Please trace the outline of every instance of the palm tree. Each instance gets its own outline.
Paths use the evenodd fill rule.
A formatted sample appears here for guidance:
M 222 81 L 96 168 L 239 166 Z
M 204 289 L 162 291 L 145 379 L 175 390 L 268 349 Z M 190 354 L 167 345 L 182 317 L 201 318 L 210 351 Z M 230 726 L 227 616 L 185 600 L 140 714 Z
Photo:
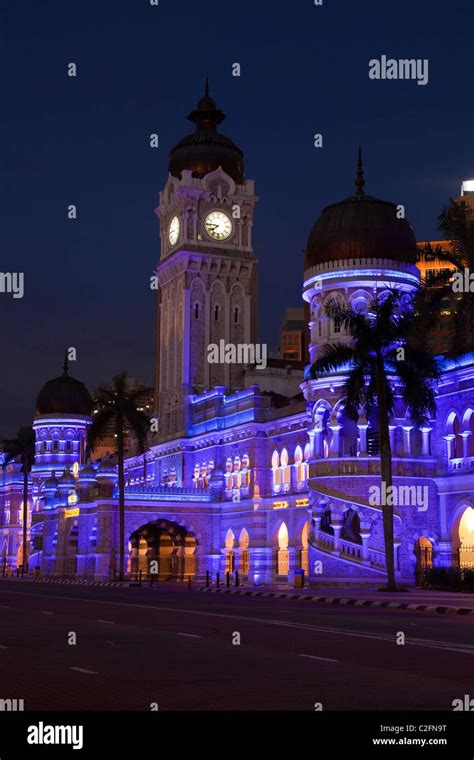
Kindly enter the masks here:
M 308 379 L 314 379 L 336 371 L 348 373 L 341 397 L 346 406 L 356 409 L 365 408 L 367 412 L 376 411 L 380 446 L 381 480 L 387 489 L 386 493 L 392 493 L 392 456 L 389 432 L 389 423 L 394 409 L 395 389 L 400 393 L 414 424 L 419 426 L 425 423 L 435 411 L 435 386 L 440 374 L 438 363 L 428 347 L 426 330 L 420 337 L 417 302 L 424 297 L 421 291 L 414 297 L 409 307 L 401 305 L 401 295 L 393 289 L 381 294 L 376 294 L 366 313 L 345 306 L 335 299 L 330 299 L 326 307 L 327 315 L 344 327 L 349 337 L 348 342 L 329 343 L 321 347 L 320 354 L 309 370 Z M 396 590 L 394 559 L 393 507 L 391 503 L 382 505 L 382 509 L 387 575 L 387 590 Z
M 129 432 L 137 440 L 140 453 L 144 453 L 146 449 L 147 438 L 150 428 L 150 422 L 147 414 L 137 408 L 137 403 L 143 394 L 143 389 L 129 391 L 126 372 L 114 377 L 110 386 L 101 386 L 94 395 L 94 412 L 93 421 L 88 433 L 88 449 L 93 451 L 101 437 L 108 434 L 112 426 L 115 433 L 117 445 L 118 469 L 119 503 L 120 540 L 119 553 L 119 580 L 124 580 L 124 544 L 125 540 L 124 529 L 125 501 L 124 474 L 125 438 Z
M 449 204 L 444 207 L 438 218 L 437 228 L 446 239 L 446 244 L 433 249 L 428 248 L 423 252 L 438 265 L 448 264 L 446 269 L 442 270 L 428 281 L 428 285 L 435 286 L 433 290 L 441 288 L 445 301 L 444 308 L 451 312 L 451 344 L 449 354 L 454 357 L 474 351 L 474 293 L 462 287 L 458 289 L 453 282 L 453 276 L 464 278 L 464 272 L 474 273 L 474 212 L 465 202 L 450 199 Z
M 2 448 L 5 455 L 3 463 L 4 468 L 10 463 L 19 460 L 22 466 L 21 471 L 23 474 L 23 527 L 22 550 L 23 555 L 22 568 L 22 574 L 28 570 L 27 524 L 28 520 L 28 495 L 29 477 L 35 458 L 35 433 L 31 427 L 21 427 L 15 439 L 2 439 Z

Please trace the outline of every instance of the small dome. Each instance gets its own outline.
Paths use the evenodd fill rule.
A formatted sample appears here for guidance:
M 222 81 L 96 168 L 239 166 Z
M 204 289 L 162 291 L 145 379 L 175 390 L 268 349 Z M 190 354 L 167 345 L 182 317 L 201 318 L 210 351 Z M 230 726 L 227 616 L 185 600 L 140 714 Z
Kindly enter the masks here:
M 98 477 L 111 476 L 117 476 L 117 468 L 113 461 L 110 457 L 107 457 L 102 460 L 98 468 L 96 473 Z
M 87 463 L 80 469 L 78 481 L 81 483 L 87 481 L 92 480 L 96 478 L 96 473 L 95 469 L 91 463 Z
M 44 482 L 44 490 L 54 491 L 57 489 L 58 485 L 58 481 L 55 476 L 55 475 L 54 471 L 51 476 Z
M 63 375 L 47 382 L 39 392 L 36 403 L 36 416 L 48 414 L 64 414 L 86 416 L 90 416 L 92 409 L 92 399 L 87 389 L 83 383 L 69 376 L 67 361 L 65 361 Z
M 216 107 L 216 103 L 209 95 L 208 82 L 204 96 L 199 102 L 196 109 L 188 116 L 188 120 L 196 124 L 196 131 L 184 137 L 170 152 L 169 171 L 174 177 L 181 178 L 182 170 L 190 170 L 194 177 L 201 178 L 221 167 L 238 184 L 242 184 L 244 180 L 244 169 L 243 152 L 235 145 L 231 139 L 217 131 L 217 127 L 225 118 L 225 114 Z
M 311 230 L 305 253 L 305 271 L 319 264 L 340 260 L 369 258 L 392 259 L 416 264 L 417 258 L 417 249 L 415 235 L 407 220 L 397 218 L 397 205 L 365 194 L 363 189 L 365 182 L 363 177 L 362 162 L 359 154 L 358 176 L 356 182 L 356 194 L 338 203 L 333 204 L 325 208 Z
M 62 487 L 68 486 L 75 487 L 76 481 L 68 467 L 64 472 L 59 481 L 59 486 Z

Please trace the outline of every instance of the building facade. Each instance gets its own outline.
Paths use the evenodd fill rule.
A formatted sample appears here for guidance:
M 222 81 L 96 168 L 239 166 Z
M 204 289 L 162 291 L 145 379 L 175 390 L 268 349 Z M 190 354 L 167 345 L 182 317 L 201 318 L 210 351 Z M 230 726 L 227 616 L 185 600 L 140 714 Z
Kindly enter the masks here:
M 251 243 L 256 203 L 255 182 L 245 178 L 243 152 L 217 128 L 225 118 L 207 91 L 189 117 L 196 129 L 171 150 L 169 172 L 157 211 L 160 224 L 161 256 L 156 268 L 157 290 L 156 410 L 160 433 L 144 456 L 129 457 L 126 462 L 125 551 L 129 575 L 148 574 L 155 560 L 159 580 L 199 578 L 238 570 L 242 579 L 253 584 L 290 583 L 295 570 L 304 569 L 310 583 L 378 582 L 386 576 L 381 506 L 371 503 L 371 486 L 380 485 L 377 424 L 361 410 L 346 412 L 340 398 L 344 374 L 332 374 L 317 380 L 306 379 L 275 363 L 260 374 L 249 358 L 257 343 L 257 263 Z M 67 369 L 40 391 L 33 425 L 36 435 L 36 460 L 31 476 L 30 565 L 46 575 L 103 579 L 116 577 L 119 531 L 116 465 L 112 458 L 86 462 L 87 429 L 91 422 L 92 400 L 83 384 L 71 378 Z M 446 361 L 438 392 L 437 417 L 420 430 L 412 424 L 399 394 L 390 428 L 394 478 L 400 497 L 395 509 L 396 575 L 406 583 L 414 582 L 416 570 L 425 565 L 453 566 L 474 564 L 474 356 L 465 356 L 456 364 Z M 367 195 L 360 162 L 353 196 L 325 208 L 309 235 L 302 278 L 302 299 L 309 322 L 310 343 L 305 363 L 312 363 L 322 343 L 346 339 L 340 325 L 327 318 L 324 306 L 333 297 L 362 310 L 376 293 L 393 286 L 408 298 L 420 279 L 414 233 L 406 220 L 398 220 L 395 205 Z M 21 543 L 21 478 L 18 465 L 10 465 L 0 473 L 0 541 L 4 566 L 17 567 Z M 209 350 L 217 346 L 219 361 Z

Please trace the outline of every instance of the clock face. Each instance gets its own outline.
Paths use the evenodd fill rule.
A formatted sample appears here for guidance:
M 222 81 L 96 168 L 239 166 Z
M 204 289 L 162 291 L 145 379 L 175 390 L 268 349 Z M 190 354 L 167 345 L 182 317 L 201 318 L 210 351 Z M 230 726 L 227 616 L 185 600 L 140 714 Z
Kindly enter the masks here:
M 177 242 L 179 236 L 180 226 L 179 218 L 176 216 L 174 216 L 170 223 L 169 230 L 169 241 L 172 246 Z
M 229 217 L 224 212 L 217 211 L 209 213 L 205 220 L 205 229 L 208 235 L 214 239 L 219 241 L 228 239 L 232 233 L 232 223 Z

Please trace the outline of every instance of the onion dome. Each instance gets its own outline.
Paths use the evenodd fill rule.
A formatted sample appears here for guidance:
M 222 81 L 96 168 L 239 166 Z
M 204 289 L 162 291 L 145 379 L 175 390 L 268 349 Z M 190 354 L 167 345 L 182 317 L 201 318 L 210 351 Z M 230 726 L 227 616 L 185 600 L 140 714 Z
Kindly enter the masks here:
M 49 478 L 44 482 L 44 491 L 47 492 L 53 492 L 53 493 L 57 490 L 58 486 L 58 481 L 55 476 L 55 472 L 53 472 Z
M 68 363 L 66 354 L 62 375 L 45 383 L 38 395 L 36 403 L 36 415 L 59 414 L 90 416 L 92 409 L 92 399 L 87 389 L 83 383 L 69 376 L 68 371 Z
M 96 475 L 97 478 L 117 478 L 117 467 L 114 463 L 112 459 L 109 457 L 103 459 L 100 464 L 97 470 Z
M 62 488 L 68 487 L 69 488 L 75 488 L 76 484 L 76 481 L 68 466 L 64 472 L 59 481 L 59 487 Z
M 305 253 L 305 270 L 318 265 L 334 261 L 374 258 L 395 260 L 415 264 L 417 260 L 417 249 L 415 235 L 408 221 L 397 217 L 397 205 L 365 194 L 364 190 L 365 182 L 363 172 L 361 152 L 359 148 L 359 154 L 355 194 L 338 203 L 326 207 L 312 228 Z
M 95 482 L 96 478 L 96 473 L 95 469 L 91 463 L 86 463 L 80 470 L 78 479 L 78 483 L 82 485 L 82 484 L 86 484 L 91 482 Z
M 206 79 L 205 96 L 198 102 L 196 110 L 192 111 L 187 118 L 196 125 L 196 132 L 186 135 L 170 152 L 169 171 L 174 177 L 181 178 L 182 170 L 190 170 L 193 177 L 201 178 L 221 167 L 238 184 L 244 184 L 244 167 L 243 152 L 236 146 L 232 140 L 219 132 L 217 127 L 226 118 L 224 113 L 216 107 L 216 103 L 209 95 L 209 85 Z

